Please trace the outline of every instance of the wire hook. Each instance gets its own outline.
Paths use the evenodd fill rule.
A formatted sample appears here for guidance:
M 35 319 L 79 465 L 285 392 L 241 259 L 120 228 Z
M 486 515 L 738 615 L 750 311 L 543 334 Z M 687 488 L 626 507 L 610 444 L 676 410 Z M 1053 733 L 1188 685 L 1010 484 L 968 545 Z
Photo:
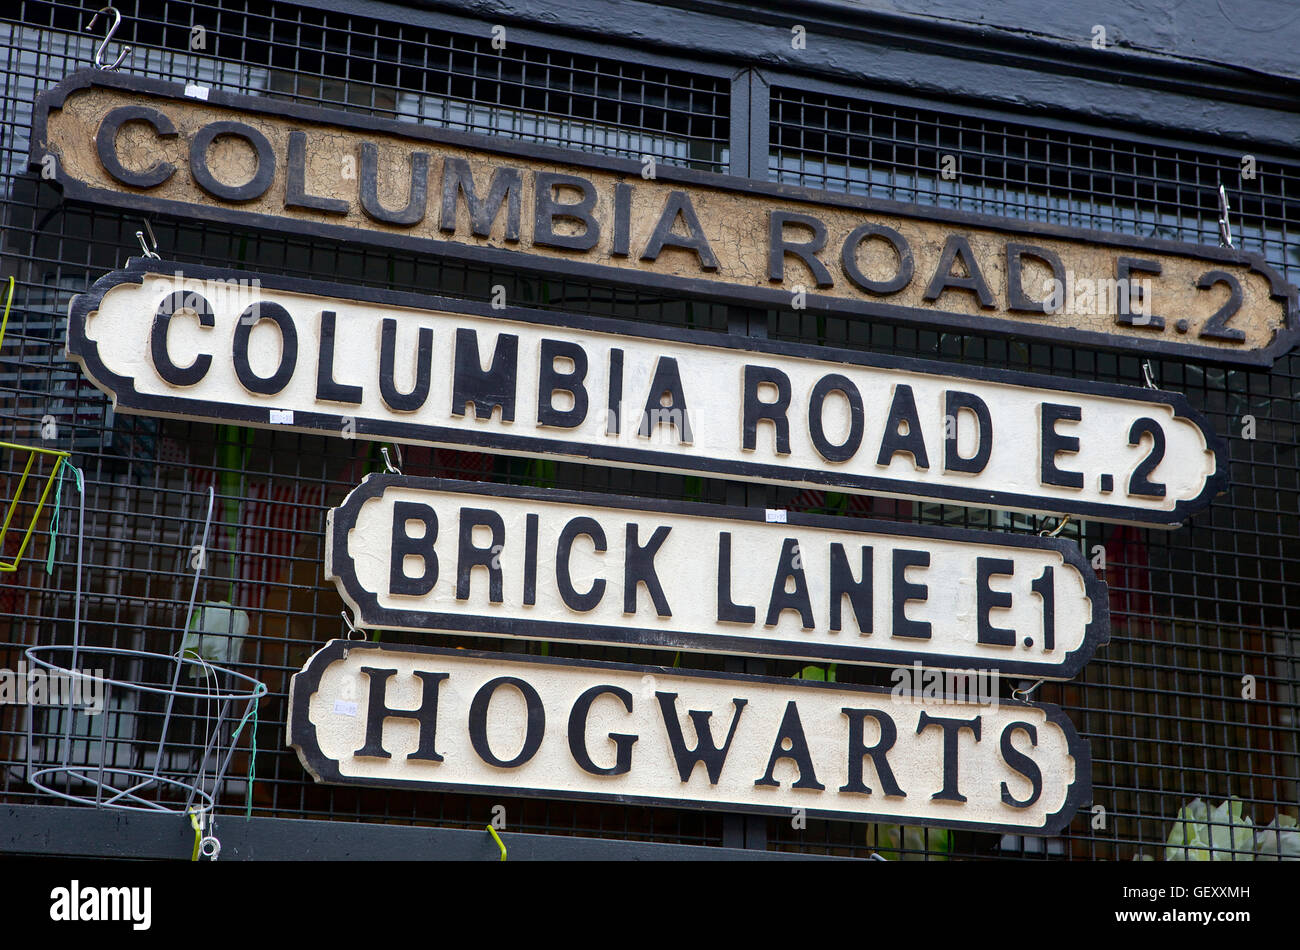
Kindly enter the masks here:
M 142 219 L 144 230 L 135 232 L 145 257 L 152 259 L 160 259 L 160 255 L 157 253 L 158 243 L 148 219 Z M 146 231 L 148 236 L 148 243 L 146 243 Z
M 1218 222 L 1220 243 L 1221 247 L 1233 248 L 1233 243 L 1229 217 L 1230 207 L 1224 185 L 1220 182 L 1218 190 L 1219 218 Z
M 1018 687 L 1013 689 L 1011 694 L 1013 699 L 1019 699 L 1022 701 L 1028 701 L 1030 694 L 1036 690 L 1045 680 L 1040 679 L 1036 682 L 1027 688 Z
M 358 629 L 353 623 L 346 611 L 341 611 L 341 616 L 348 631 L 348 640 L 356 639 L 362 641 L 366 640 L 366 635 L 364 631 Z M 354 638 L 354 634 L 358 635 Z
M 1045 528 L 1039 532 L 1039 536 L 1054 538 L 1058 536 L 1071 519 L 1071 515 L 1067 514 L 1062 516 L 1059 522 L 1054 529 L 1049 530 Z
M 96 12 L 86 27 L 87 31 L 92 31 L 101 13 L 112 13 L 113 21 L 107 30 L 103 40 L 95 50 L 94 61 L 97 68 L 108 71 L 115 70 L 119 67 L 127 55 L 132 51 L 132 47 L 128 45 L 124 46 L 117 58 L 111 65 L 105 65 L 103 61 L 103 55 L 108 43 L 113 40 L 122 18 L 121 14 L 115 7 L 108 5 Z
M 1153 390 L 1158 390 L 1158 386 L 1155 381 L 1153 368 L 1151 364 L 1150 360 L 1144 360 L 1142 366 L 1145 388 Z
M 403 462 L 401 451 L 399 446 L 395 445 L 392 447 L 396 455 L 397 461 L 396 467 L 393 463 L 390 458 L 387 446 L 381 446 L 380 451 L 384 461 L 387 472 L 394 474 L 401 475 Z

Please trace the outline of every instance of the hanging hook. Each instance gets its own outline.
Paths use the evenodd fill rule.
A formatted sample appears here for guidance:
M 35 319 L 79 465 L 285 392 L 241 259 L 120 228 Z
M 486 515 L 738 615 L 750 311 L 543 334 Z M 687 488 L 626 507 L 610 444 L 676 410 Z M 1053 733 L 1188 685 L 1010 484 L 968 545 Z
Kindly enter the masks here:
M 1154 377 L 1154 371 L 1152 366 L 1150 360 L 1144 360 L 1142 366 L 1145 388 L 1153 390 L 1158 390 L 1158 386 Z
M 1229 217 L 1230 207 L 1224 185 L 1220 184 L 1218 190 L 1219 217 L 1218 222 L 1220 242 L 1221 247 L 1233 248 L 1233 243 Z
M 158 243 L 148 219 L 142 219 L 144 226 L 144 230 L 135 232 L 145 257 L 156 260 L 161 258 L 157 251 Z M 148 236 L 148 244 L 145 237 L 146 231 Z
M 1045 680 L 1040 679 L 1028 688 L 1014 688 L 1011 695 L 1014 700 L 1018 698 L 1022 701 L 1028 701 L 1029 695 L 1037 689 Z
M 358 629 L 353 623 L 346 611 L 341 611 L 341 615 L 348 631 L 348 635 L 347 639 L 351 640 L 356 639 L 363 641 L 367 639 L 364 631 Z M 354 638 L 353 634 L 358 635 Z
M 1058 536 L 1071 519 L 1071 515 L 1067 514 L 1061 518 L 1059 522 L 1054 529 L 1050 530 L 1044 528 L 1039 533 L 1040 536 L 1054 538 Z
M 394 445 L 393 449 L 397 459 L 396 467 L 392 462 L 389 455 L 387 446 L 382 446 L 380 450 L 387 470 L 389 473 L 401 475 L 403 462 L 400 446 Z
M 86 27 L 87 31 L 92 31 L 101 13 L 112 13 L 113 20 L 106 33 L 104 38 L 95 51 L 94 61 L 97 68 L 108 71 L 117 69 L 133 48 L 128 45 L 123 47 L 115 61 L 110 65 L 105 65 L 103 61 L 103 55 L 108 43 L 113 39 L 122 19 L 121 14 L 115 7 L 108 5 L 96 12 Z

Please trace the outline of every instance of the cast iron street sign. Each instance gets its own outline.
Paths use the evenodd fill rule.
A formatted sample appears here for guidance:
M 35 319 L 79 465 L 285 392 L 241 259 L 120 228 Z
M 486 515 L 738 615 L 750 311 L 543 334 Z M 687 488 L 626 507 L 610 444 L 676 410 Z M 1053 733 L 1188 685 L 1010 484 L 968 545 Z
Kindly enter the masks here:
M 899 524 L 844 518 L 393 475 L 371 475 L 328 518 L 325 565 L 361 627 L 411 631 L 453 631 L 538 640 L 559 640 L 899 666 L 919 660 L 928 667 L 975 669 L 1055 679 L 1074 677 L 1108 636 L 1107 597 L 1076 544 L 1062 539 Z
M 72 301 L 67 351 L 121 411 L 425 444 L 454 446 L 815 487 L 830 486 L 880 494 L 1173 528 L 1225 488 L 1228 462 L 1222 442 L 1181 395 L 1127 387 L 512 308 L 135 258 Z
M 1296 291 L 1258 255 L 1233 250 L 1122 236 L 840 195 L 659 165 L 648 180 L 639 162 L 466 134 L 212 89 L 188 87 L 126 74 L 84 69 L 40 95 L 35 109 L 31 162 L 64 188 L 65 196 L 143 211 L 382 245 L 437 256 L 623 284 L 762 307 L 794 307 L 957 332 L 970 330 L 1177 358 L 1268 366 L 1297 342 Z
M 1057 834 L 1091 793 L 1089 749 L 1057 707 L 1044 704 L 937 702 L 879 688 L 630 665 L 332 641 L 312 657 L 290 685 L 288 740 L 313 778 L 328 783 L 530 796 L 772 814 L 905 823 L 1041 834 Z

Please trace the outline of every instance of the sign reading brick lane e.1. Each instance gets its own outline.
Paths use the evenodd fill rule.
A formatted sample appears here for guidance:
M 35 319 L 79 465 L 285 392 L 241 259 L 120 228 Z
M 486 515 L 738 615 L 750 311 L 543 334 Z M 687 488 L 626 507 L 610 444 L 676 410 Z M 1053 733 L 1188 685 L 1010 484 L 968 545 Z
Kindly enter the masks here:
M 405 442 L 462 447 L 813 487 L 832 486 L 883 495 L 1173 527 L 1225 489 L 1228 453 L 1212 429 L 1180 394 L 607 320 L 194 266 L 138 258 L 100 280 L 70 306 L 68 352 L 121 411 Z
M 518 795 L 778 814 L 804 809 L 808 816 L 1047 834 L 1058 833 L 1090 794 L 1089 750 L 1057 707 L 1044 704 L 935 701 L 874 687 L 404 646 L 387 647 L 332 641 L 292 678 L 287 740 L 315 780 L 329 783 Z
M 1108 636 L 1107 597 L 1076 544 L 1062 539 L 929 527 L 749 509 L 390 475 L 371 475 L 328 517 L 325 566 L 362 627 L 414 631 L 453 631 L 529 639 L 578 641 L 896 666 L 911 663 L 1058 679 L 1073 678 Z
M 33 120 L 31 161 L 69 197 L 150 212 L 385 246 L 432 256 L 604 281 L 754 306 L 807 309 L 949 331 L 975 331 L 1187 359 L 1269 365 L 1297 343 L 1296 291 L 1257 254 L 838 195 L 659 164 L 647 178 L 640 162 L 419 125 L 205 88 L 201 99 L 185 95 L 180 84 L 92 69 L 75 73 L 39 96 Z

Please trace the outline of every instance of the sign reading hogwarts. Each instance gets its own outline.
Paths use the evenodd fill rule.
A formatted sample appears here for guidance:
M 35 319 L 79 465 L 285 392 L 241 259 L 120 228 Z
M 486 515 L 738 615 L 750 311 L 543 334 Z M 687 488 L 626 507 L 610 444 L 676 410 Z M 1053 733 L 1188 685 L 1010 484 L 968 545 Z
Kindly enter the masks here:
M 102 278 L 70 307 L 68 352 L 124 412 L 332 433 L 336 435 L 481 449 L 814 487 L 833 486 L 874 493 L 1172 528 L 1226 487 L 1228 453 L 1212 429 L 1180 394 L 551 313 L 141 259 Z
M 528 639 L 576 641 L 900 666 L 909 663 L 1059 679 L 1075 676 L 1109 634 L 1105 592 L 1074 543 L 1061 539 L 918 526 L 700 504 L 650 501 L 553 490 L 373 474 L 328 516 L 325 566 L 362 627 L 412 631 L 453 631 Z
M 1297 293 L 1259 255 L 856 198 L 660 165 L 649 179 L 640 163 L 478 136 L 204 88 L 201 99 L 185 95 L 180 85 L 124 74 L 84 69 L 38 97 L 30 157 L 73 198 L 135 209 L 382 245 L 439 256 L 619 283 L 755 306 L 808 309 L 951 331 L 976 331 L 1186 359 L 1267 365 L 1297 342 Z
M 291 680 L 287 740 L 317 782 L 505 794 L 786 815 L 801 808 L 808 816 L 1047 834 L 1058 833 L 1091 793 L 1089 751 L 1059 708 L 1045 704 L 941 702 L 875 687 L 404 646 L 389 647 L 333 641 L 317 652 Z

